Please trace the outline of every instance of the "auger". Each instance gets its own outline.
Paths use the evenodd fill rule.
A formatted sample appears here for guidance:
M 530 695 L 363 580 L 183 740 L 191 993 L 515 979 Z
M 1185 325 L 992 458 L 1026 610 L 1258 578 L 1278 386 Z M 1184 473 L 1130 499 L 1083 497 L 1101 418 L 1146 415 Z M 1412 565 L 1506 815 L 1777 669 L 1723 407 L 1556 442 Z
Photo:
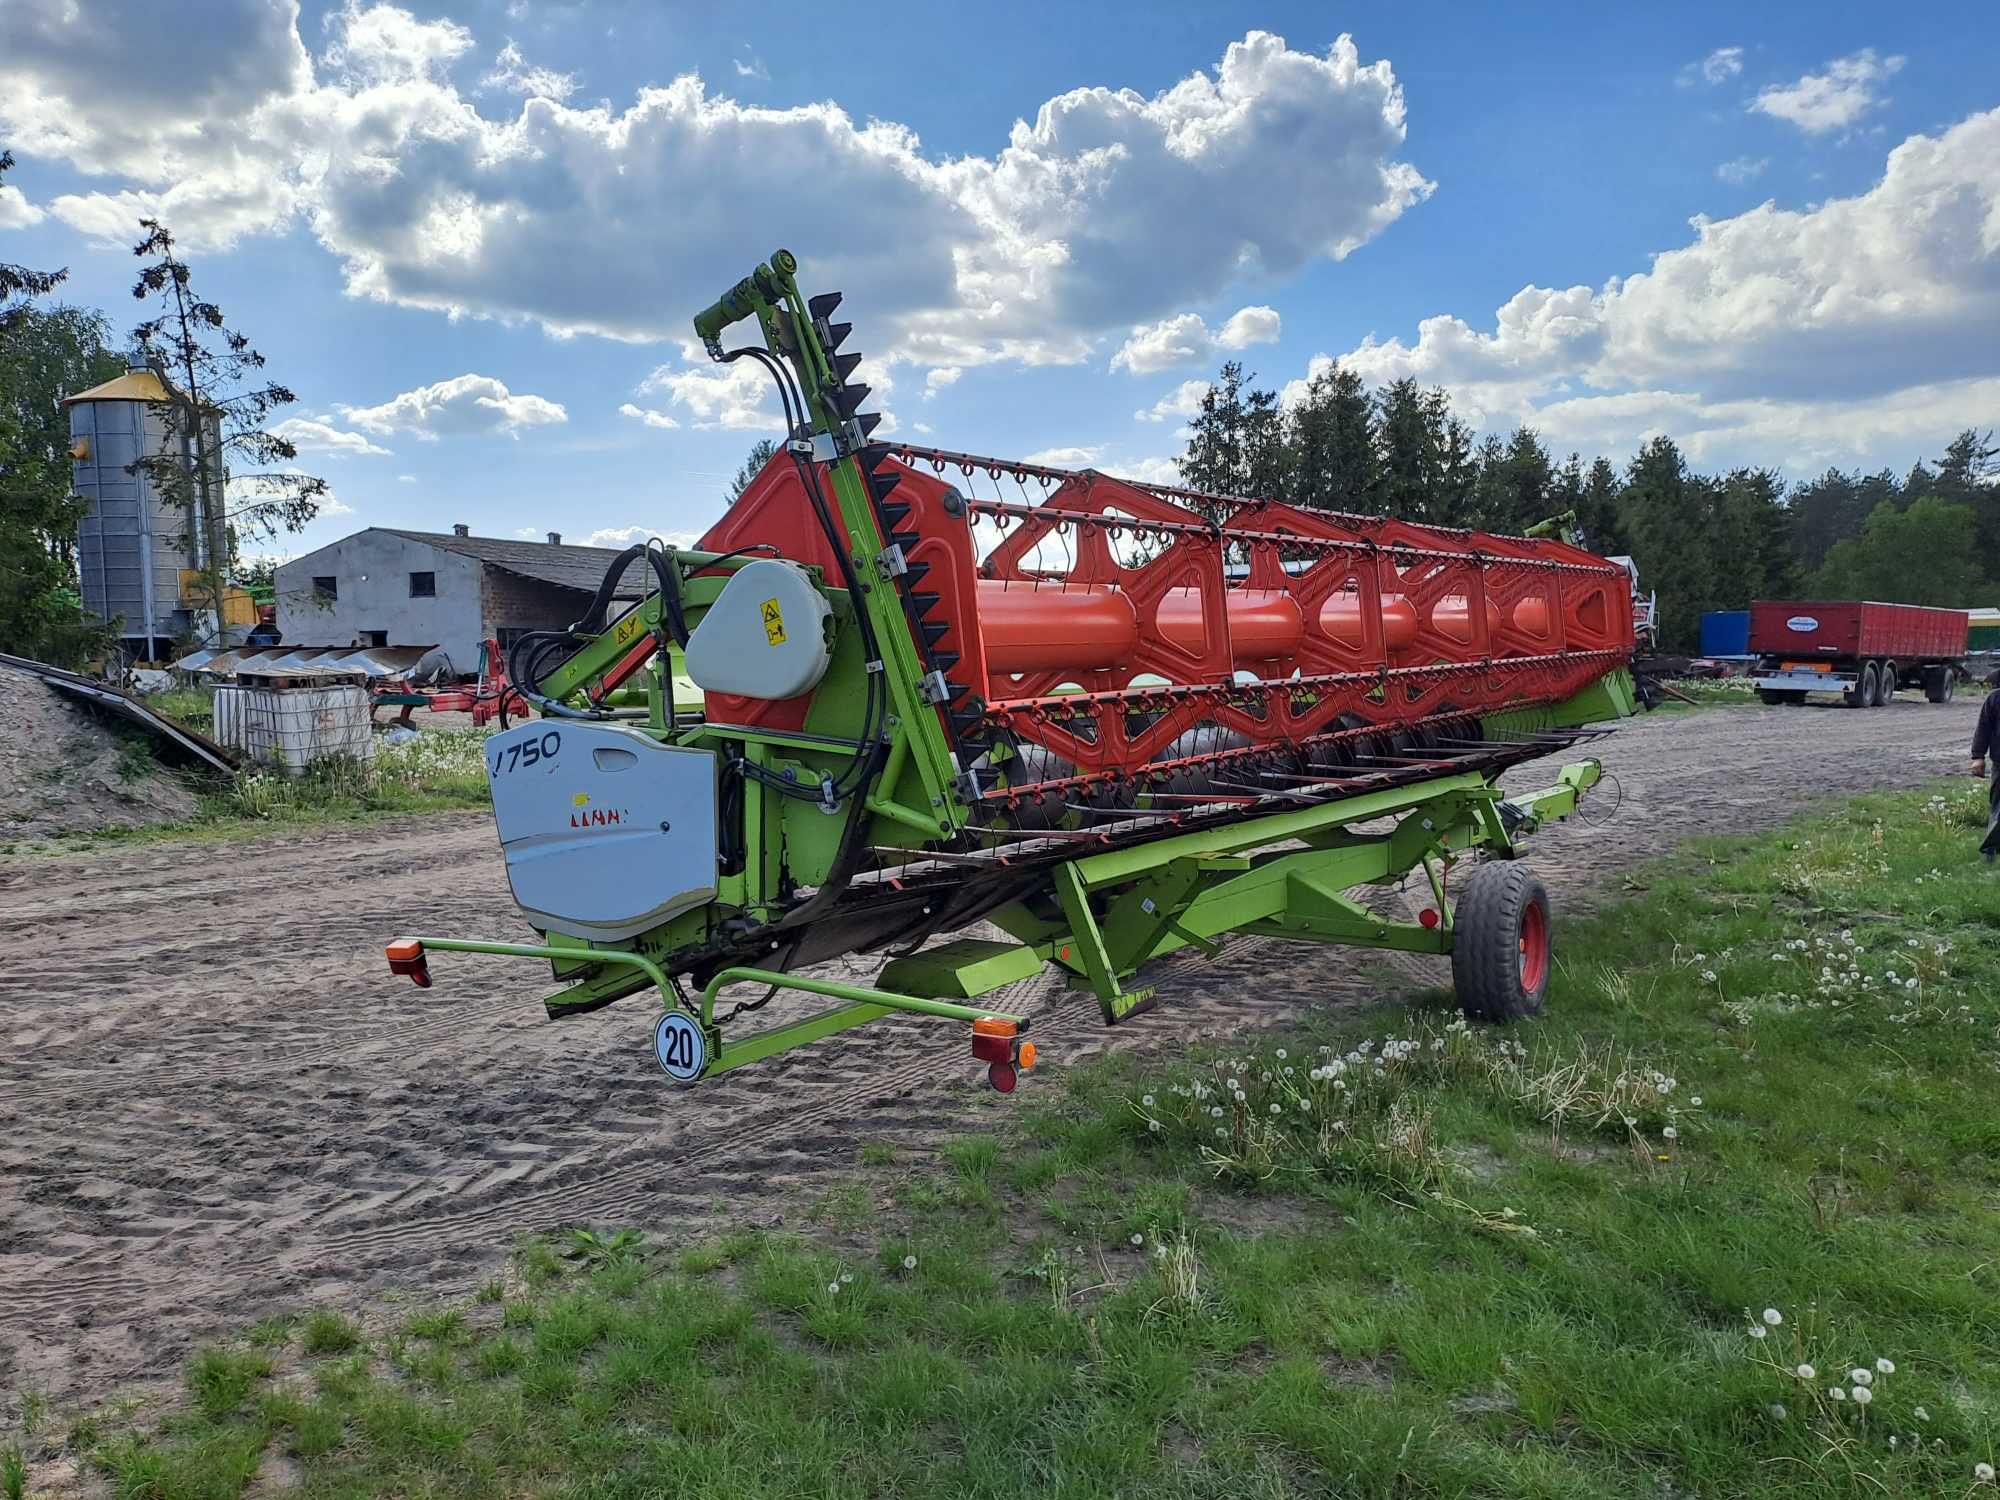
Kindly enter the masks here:
M 391 969 L 428 985 L 430 950 L 496 953 L 548 960 L 561 987 L 544 1001 L 553 1018 L 656 990 L 655 1057 L 669 1077 L 690 1082 L 898 1011 L 962 1023 L 1001 1092 L 1035 1059 L 1028 1018 L 975 1002 L 1052 964 L 1117 1022 L 1151 1002 L 1144 966 L 1183 949 L 1212 955 L 1229 934 L 1450 955 L 1459 1003 L 1469 1015 L 1498 1022 L 1540 1011 L 1552 957 L 1548 896 L 1516 857 L 1538 824 L 1570 813 L 1601 774 L 1594 759 L 1568 764 L 1544 791 L 1503 796 L 1497 778 L 1511 766 L 1570 748 L 1633 710 L 1630 581 L 1620 568 L 1555 535 L 1510 537 L 1248 500 L 879 440 L 835 292 L 806 298 L 782 249 L 694 320 L 712 358 L 762 364 L 781 392 L 787 442 L 695 549 L 646 542 L 623 553 L 577 625 L 514 643 L 509 676 L 542 716 L 490 737 L 486 752 L 499 838 L 512 893 L 540 943 L 404 936 L 387 947 Z M 743 1034 L 744 1018 L 781 989 L 833 1000 L 817 1015 Z M 1353 893 L 1423 874 L 1417 920 L 1388 917 Z M 796 972 L 840 954 L 886 952 L 871 987 Z M 647 597 L 612 619 L 613 584 L 633 565 L 646 569 Z M 718 1012 L 720 993 L 745 983 L 766 994 Z M 761 340 L 725 350 L 724 333 L 753 319 Z M 1005 940 L 951 936 L 984 920 Z

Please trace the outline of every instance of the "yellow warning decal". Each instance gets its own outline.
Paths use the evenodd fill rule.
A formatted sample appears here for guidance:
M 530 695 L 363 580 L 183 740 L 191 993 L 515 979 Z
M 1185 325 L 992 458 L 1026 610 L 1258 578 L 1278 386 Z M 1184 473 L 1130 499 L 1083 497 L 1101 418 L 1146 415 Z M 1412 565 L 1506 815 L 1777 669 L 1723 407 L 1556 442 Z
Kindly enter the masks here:
M 760 608 L 761 618 L 766 632 L 768 644 L 772 646 L 784 644 L 786 637 L 779 601 L 775 597 L 764 600 Z

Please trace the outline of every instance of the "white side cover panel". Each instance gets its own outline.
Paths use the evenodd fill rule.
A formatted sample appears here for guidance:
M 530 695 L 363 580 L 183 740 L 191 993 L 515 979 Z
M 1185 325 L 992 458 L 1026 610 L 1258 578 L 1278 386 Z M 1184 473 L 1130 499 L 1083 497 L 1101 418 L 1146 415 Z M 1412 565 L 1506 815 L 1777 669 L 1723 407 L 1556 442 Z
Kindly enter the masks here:
M 747 564 L 735 573 L 689 638 L 685 651 L 687 673 L 704 691 L 774 700 L 793 698 L 818 685 L 831 658 L 826 625 L 832 610 L 805 572 L 792 563 L 760 559 Z
M 628 938 L 713 898 L 717 890 L 716 769 L 712 752 L 662 745 L 635 728 L 544 718 L 488 738 L 485 751 L 499 837 L 513 896 L 536 927 L 588 940 Z

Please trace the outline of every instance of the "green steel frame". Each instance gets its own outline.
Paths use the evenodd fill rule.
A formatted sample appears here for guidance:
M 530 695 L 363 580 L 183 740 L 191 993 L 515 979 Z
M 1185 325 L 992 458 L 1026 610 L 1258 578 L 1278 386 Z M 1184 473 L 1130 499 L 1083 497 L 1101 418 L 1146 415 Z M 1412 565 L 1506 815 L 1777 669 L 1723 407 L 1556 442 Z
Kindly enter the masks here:
M 1152 1001 L 1153 988 L 1126 985 L 1147 963 L 1190 945 L 1212 955 L 1229 933 L 1447 955 L 1454 941 L 1448 887 L 1452 866 L 1476 852 L 1508 859 L 1542 822 L 1567 816 L 1601 776 L 1598 761 L 1567 764 L 1552 786 L 1506 799 L 1488 775 L 1469 773 L 1327 802 L 1084 857 L 1053 867 L 1054 915 L 1023 901 L 1003 907 L 991 917 L 1015 943 L 961 940 L 887 963 L 873 988 L 743 966 L 719 970 L 692 1003 L 683 999 L 660 963 L 628 950 L 419 937 L 423 949 L 549 959 L 558 969 L 584 961 L 633 971 L 699 1024 L 708 1044 L 704 1076 L 727 1071 L 898 1011 L 968 1023 L 992 1016 L 1028 1032 L 1029 1018 L 940 998 L 974 999 L 1054 965 L 1096 995 L 1107 1023 L 1132 1015 Z M 799 1020 L 730 1040 L 716 1014 L 717 995 L 733 984 L 754 984 L 828 997 L 842 1003 Z M 1394 884 L 1421 867 L 1432 897 L 1428 921 L 1394 921 L 1345 893 L 1360 886 Z

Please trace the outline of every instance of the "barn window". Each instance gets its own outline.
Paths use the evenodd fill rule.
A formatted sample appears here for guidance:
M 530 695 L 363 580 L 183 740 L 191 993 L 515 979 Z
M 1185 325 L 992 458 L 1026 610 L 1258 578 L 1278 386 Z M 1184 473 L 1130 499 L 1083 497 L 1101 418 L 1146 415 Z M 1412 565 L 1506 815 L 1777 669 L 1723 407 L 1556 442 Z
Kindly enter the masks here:
M 366 639 L 366 644 L 372 648 L 386 647 L 389 643 L 387 631 L 371 630 L 362 632 Z
M 338 598 L 337 576 L 315 576 L 312 581 L 313 592 L 318 599 L 331 603 Z
M 432 598 L 436 596 L 435 575 L 434 571 L 412 571 L 409 575 L 409 595 L 413 598 Z

